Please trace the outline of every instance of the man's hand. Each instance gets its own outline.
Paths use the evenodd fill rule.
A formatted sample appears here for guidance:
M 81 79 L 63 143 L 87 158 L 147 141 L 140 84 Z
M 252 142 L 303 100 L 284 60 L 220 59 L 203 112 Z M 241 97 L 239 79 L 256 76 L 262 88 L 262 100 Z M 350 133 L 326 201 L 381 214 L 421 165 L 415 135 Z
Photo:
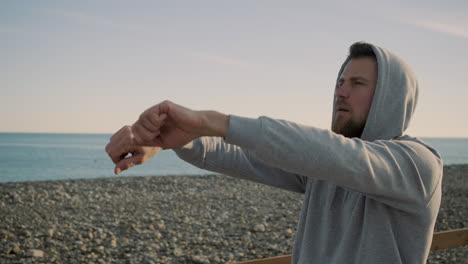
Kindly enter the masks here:
M 157 146 L 164 149 L 179 148 L 196 138 L 202 136 L 225 136 L 228 126 L 228 116 L 212 111 L 195 111 L 176 104 L 169 101 L 165 101 L 150 108 L 141 114 L 137 122 L 131 127 L 134 134 L 134 139 L 138 144 L 146 146 Z
M 142 164 L 155 155 L 162 149 L 158 147 L 146 146 L 141 146 L 137 144 L 134 140 L 134 135 L 132 130 L 130 126 L 125 126 L 112 136 L 108 144 L 105 149 L 108 154 L 116 166 L 113 173 L 118 174 L 123 171 L 130 168 L 135 165 L 139 165 Z M 127 157 L 128 154 L 131 154 L 131 156 Z

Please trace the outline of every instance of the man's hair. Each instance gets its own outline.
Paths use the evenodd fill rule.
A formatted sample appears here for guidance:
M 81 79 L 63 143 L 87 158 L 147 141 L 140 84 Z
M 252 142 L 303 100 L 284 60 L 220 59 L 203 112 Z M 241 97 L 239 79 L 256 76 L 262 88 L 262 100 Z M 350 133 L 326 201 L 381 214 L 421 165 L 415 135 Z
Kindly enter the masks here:
M 348 59 L 358 58 L 365 57 L 372 57 L 376 60 L 376 56 L 373 50 L 371 45 L 367 43 L 363 42 L 356 42 L 350 46 L 349 51 Z

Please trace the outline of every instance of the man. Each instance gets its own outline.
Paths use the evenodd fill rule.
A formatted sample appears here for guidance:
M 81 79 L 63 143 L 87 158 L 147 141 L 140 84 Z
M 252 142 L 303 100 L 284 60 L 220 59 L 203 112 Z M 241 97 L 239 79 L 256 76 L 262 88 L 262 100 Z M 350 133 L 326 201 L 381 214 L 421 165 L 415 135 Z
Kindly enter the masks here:
M 292 254 L 292 263 L 425 263 L 428 255 L 441 197 L 442 162 L 438 153 L 419 139 L 404 134 L 415 108 L 418 92 L 418 85 L 414 74 L 404 61 L 387 50 L 367 43 L 357 42 L 350 47 L 350 54 L 340 69 L 335 89 L 332 123 L 332 131 L 305 126 L 286 121 L 263 117 L 252 119 L 210 111 L 193 111 L 168 101 L 163 102 L 146 110 L 132 127 L 125 127 L 115 134 L 106 149 L 116 165 L 116 173 L 142 163 L 157 153 L 158 148 L 173 149 L 179 157 L 201 168 L 306 194 L 303 205 Z M 125 158 L 128 152 L 134 156 Z

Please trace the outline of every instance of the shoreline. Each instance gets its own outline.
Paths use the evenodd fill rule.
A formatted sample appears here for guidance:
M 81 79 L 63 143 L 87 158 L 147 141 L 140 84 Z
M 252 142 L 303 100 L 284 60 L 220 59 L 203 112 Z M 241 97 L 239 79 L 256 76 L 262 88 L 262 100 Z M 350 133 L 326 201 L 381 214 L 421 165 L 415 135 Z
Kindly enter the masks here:
M 217 174 L 184 176 L 129 176 L 104 178 L 0 183 L 0 263 L 88 263 L 221 263 L 290 254 L 294 235 L 302 203 L 303 195 Z M 468 227 L 468 164 L 444 166 L 443 193 L 442 202 L 435 230 L 440 231 Z M 428 263 L 468 263 L 468 247 L 430 252 Z
M 116 176 L 116 175 L 98 177 L 86 178 L 67 178 L 39 180 L 32 180 L 10 181 L 4 181 L 4 182 L 0 180 L 0 185 L 5 184 L 33 183 L 50 182 L 50 183 L 57 182 L 69 181 L 96 180 L 103 180 L 119 178 L 134 178 L 157 177 L 196 177 L 215 176 L 219 176 L 223 175 L 223 174 L 206 171 L 209 173 L 201 174 L 175 174 L 153 175 L 120 175 Z M 468 166 L 468 163 L 461 163 L 455 164 L 444 165 L 444 168 L 449 167 L 459 167 Z
M 60 179 L 38 180 L 17 181 L 3 182 L 0 181 L 0 185 L 5 184 L 19 184 L 23 183 L 27 184 L 42 183 L 47 183 L 64 182 L 71 181 L 69 182 L 78 181 L 97 181 L 115 179 L 137 178 L 158 177 L 199 177 L 222 176 L 226 176 L 222 174 L 210 173 L 206 174 L 185 174 L 181 175 L 179 174 L 157 175 L 132 176 L 122 175 L 124 176 L 115 176 L 117 175 L 110 176 L 91 178 L 76 178 Z

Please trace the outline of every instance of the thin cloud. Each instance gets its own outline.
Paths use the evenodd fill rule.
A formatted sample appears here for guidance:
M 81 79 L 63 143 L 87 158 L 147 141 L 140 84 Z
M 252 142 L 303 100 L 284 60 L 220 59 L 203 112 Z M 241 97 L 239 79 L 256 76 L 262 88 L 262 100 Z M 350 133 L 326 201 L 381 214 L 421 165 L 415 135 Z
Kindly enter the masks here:
M 140 26 L 135 26 L 127 24 L 118 23 L 110 19 L 98 16 L 85 14 L 73 11 L 64 10 L 60 9 L 44 8 L 38 8 L 38 11 L 48 15 L 52 15 L 66 18 L 77 22 L 83 24 L 94 26 L 99 26 L 116 29 L 122 30 L 133 31 L 144 31 L 145 29 Z
M 244 68 L 253 69 L 252 64 L 251 64 L 247 62 L 236 59 L 223 56 L 212 55 L 210 54 L 192 51 L 188 50 L 184 50 L 183 53 L 187 56 L 203 60 L 209 62 L 217 63 L 219 64 Z
M 440 22 L 425 20 L 406 20 L 404 19 L 399 22 L 402 22 L 406 24 L 412 25 L 424 28 L 433 31 L 452 35 L 453 36 L 464 38 L 468 38 L 468 27 L 457 24 L 442 23 Z

